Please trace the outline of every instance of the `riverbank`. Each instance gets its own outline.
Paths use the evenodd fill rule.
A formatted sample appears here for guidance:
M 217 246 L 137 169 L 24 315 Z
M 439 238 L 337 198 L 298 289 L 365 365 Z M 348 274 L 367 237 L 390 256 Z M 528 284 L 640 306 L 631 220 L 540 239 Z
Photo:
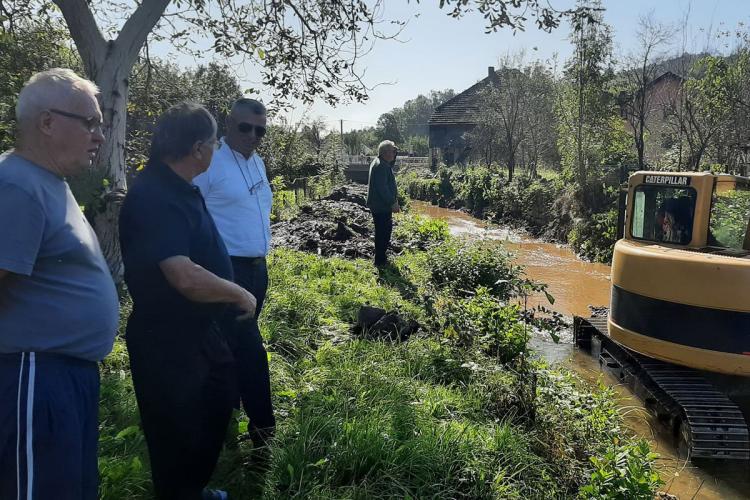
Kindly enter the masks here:
M 422 172 L 418 175 L 413 172 L 400 175 L 398 180 L 400 188 L 412 199 L 424 201 L 443 208 L 459 209 L 488 222 L 521 229 L 538 239 L 549 242 L 569 244 L 580 258 L 589 261 L 607 263 L 611 261 L 612 251 L 616 236 L 616 192 L 603 181 L 593 182 L 587 189 L 594 208 L 584 210 L 572 187 L 556 174 L 549 177 L 538 177 L 516 176 L 511 183 L 500 173 L 485 167 L 472 166 L 464 168 L 441 168 L 434 174 Z
M 636 435 L 648 440 L 652 449 L 659 453 L 655 466 L 665 483 L 662 489 L 681 498 L 699 498 L 709 500 L 741 500 L 750 497 L 750 468 L 746 463 L 704 463 L 698 466 L 680 457 L 673 438 L 629 390 L 621 386 L 619 381 L 601 370 L 597 361 L 572 346 L 572 335 L 561 334 L 560 343 L 555 343 L 543 336 L 536 336 L 531 339 L 533 349 L 551 363 L 573 371 L 584 380 L 593 385 L 603 383 L 614 390 L 619 410 L 624 416 L 625 426 Z M 446 222 L 451 234 L 464 239 L 486 239 L 494 241 L 505 251 L 514 252 L 513 261 L 523 266 L 528 278 L 547 283 L 549 292 L 555 297 L 555 303 L 549 307 L 569 318 L 573 315 L 589 315 L 589 305 L 608 305 L 610 285 L 608 265 L 580 261 L 569 247 L 537 240 L 528 234 L 502 226 L 493 225 L 459 211 L 440 208 L 425 202 L 411 202 L 412 211 Z M 540 295 L 537 300 L 543 302 L 546 298 Z
M 255 466 L 250 442 L 240 439 L 225 449 L 212 484 L 228 488 L 235 498 L 638 498 L 651 499 L 657 483 L 648 446 L 625 432 L 610 388 L 592 388 L 567 371 L 555 369 L 529 358 L 530 329 L 515 298 L 541 289 L 523 276 L 510 257 L 491 246 L 449 238 L 446 224 L 405 215 L 399 219 L 405 250 L 388 269 L 377 271 L 368 260 L 321 256 L 317 246 L 305 252 L 278 247 L 269 259 L 271 285 L 260 327 L 268 346 L 279 429 L 267 468 Z M 118 339 L 114 352 L 102 365 L 101 498 L 151 498 L 147 455 L 138 419 L 123 341 Z M 408 339 L 393 341 L 356 328 L 363 305 L 381 308 L 420 326 Z M 241 437 L 248 420 L 240 414 L 233 425 Z

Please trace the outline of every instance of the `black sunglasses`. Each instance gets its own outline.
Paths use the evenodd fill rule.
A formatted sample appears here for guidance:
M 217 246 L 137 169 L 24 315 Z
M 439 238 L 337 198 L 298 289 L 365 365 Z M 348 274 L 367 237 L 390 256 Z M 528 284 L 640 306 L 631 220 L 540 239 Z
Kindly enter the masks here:
M 86 128 L 90 133 L 94 133 L 98 129 L 103 128 L 103 124 L 99 118 L 95 116 L 89 117 L 56 109 L 52 108 L 48 111 L 56 114 L 66 117 L 78 120 L 83 123 Z
M 242 122 L 237 125 L 238 131 L 244 134 L 249 133 L 254 130 L 256 137 L 261 138 L 266 134 L 266 126 L 254 125 L 246 122 Z

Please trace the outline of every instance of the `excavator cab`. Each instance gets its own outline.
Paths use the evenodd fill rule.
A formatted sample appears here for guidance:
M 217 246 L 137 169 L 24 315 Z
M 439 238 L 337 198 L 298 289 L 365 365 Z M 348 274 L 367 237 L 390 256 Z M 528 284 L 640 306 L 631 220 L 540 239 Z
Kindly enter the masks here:
M 611 307 L 608 322 L 609 335 L 623 346 L 650 357 L 693 368 L 736 375 L 750 375 L 750 253 L 750 178 L 707 173 L 636 172 L 629 178 L 623 231 L 624 237 L 616 243 L 613 254 Z
M 628 207 L 626 218 L 630 223 L 624 227 L 624 234 L 631 240 L 677 245 L 710 253 L 744 256 L 750 254 L 750 186 L 750 179 L 743 177 L 702 173 L 690 173 L 675 175 L 660 173 L 636 172 L 629 181 L 627 193 L 632 202 Z

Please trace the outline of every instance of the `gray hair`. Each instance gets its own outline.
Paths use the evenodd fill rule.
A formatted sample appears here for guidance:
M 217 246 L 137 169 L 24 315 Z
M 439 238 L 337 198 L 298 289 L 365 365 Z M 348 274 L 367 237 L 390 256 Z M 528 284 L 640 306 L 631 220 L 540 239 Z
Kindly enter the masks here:
M 398 150 L 394 142 L 389 140 L 383 140 L 378 146 L 378 156 L 382 155 L 385 149 L 389 147 L 395 149 L 393 150 Z
M 214 118 L 202 105 L 191 102 L 181 102 L 169 108 L 160 116 L 155 127 L 152 140 L 150 155 L 151 160 L 179 160 L 190 154 L 192 148 L 196 142 L 209 140 L 216 134 L 217 126 Z
M 259 101 L 254 99 L 248 98 L 238 98 L 233 104 L 231 110 L 232 115 L 236 110 L 241 109 L 249 110 L 251 112 L 255 114 L 262 115 L 266 115 L 267 111 L 266 107 Z
M 20 129 L 36 118 L 42 111 L 55 107 L 69 98 L 75 92 L 84 92 L 95 96 L 99 94 L 99 89 L 93 82 L 81 77 L 71 70 L 66 68 L 54 68 L 49 70 L 36 73 L 28 80 L 20 92 L 16 106 L 16 120 Z

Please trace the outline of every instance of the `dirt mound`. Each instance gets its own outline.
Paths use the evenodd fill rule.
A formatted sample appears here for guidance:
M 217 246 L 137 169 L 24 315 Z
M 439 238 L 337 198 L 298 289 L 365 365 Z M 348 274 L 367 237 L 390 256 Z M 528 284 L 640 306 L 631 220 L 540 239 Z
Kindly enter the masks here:
M 366 186 L 356 185 L 346 185 L 336 189 L 326 198 L 308 203 L 302 206 L 298 215 L 290 220 L 277 223 L 272 226 L 272 247 L 290 248 L 319 254 L 325 256 L 337 256 L 349 258 L 372 258 L 374 254 L 373 225 L 371 213 L 365 205 L 367 190 Z M 400 251 L 402 245 L 392 240 L 391 248 L 395 251 Z
M 357 185 L 346 185 L 334 189 L 330 195 L 325 198 L 326 200 L 337 201 L 348 201 L 362 206 L 366 206 L 367 190 L 367 186 Z

